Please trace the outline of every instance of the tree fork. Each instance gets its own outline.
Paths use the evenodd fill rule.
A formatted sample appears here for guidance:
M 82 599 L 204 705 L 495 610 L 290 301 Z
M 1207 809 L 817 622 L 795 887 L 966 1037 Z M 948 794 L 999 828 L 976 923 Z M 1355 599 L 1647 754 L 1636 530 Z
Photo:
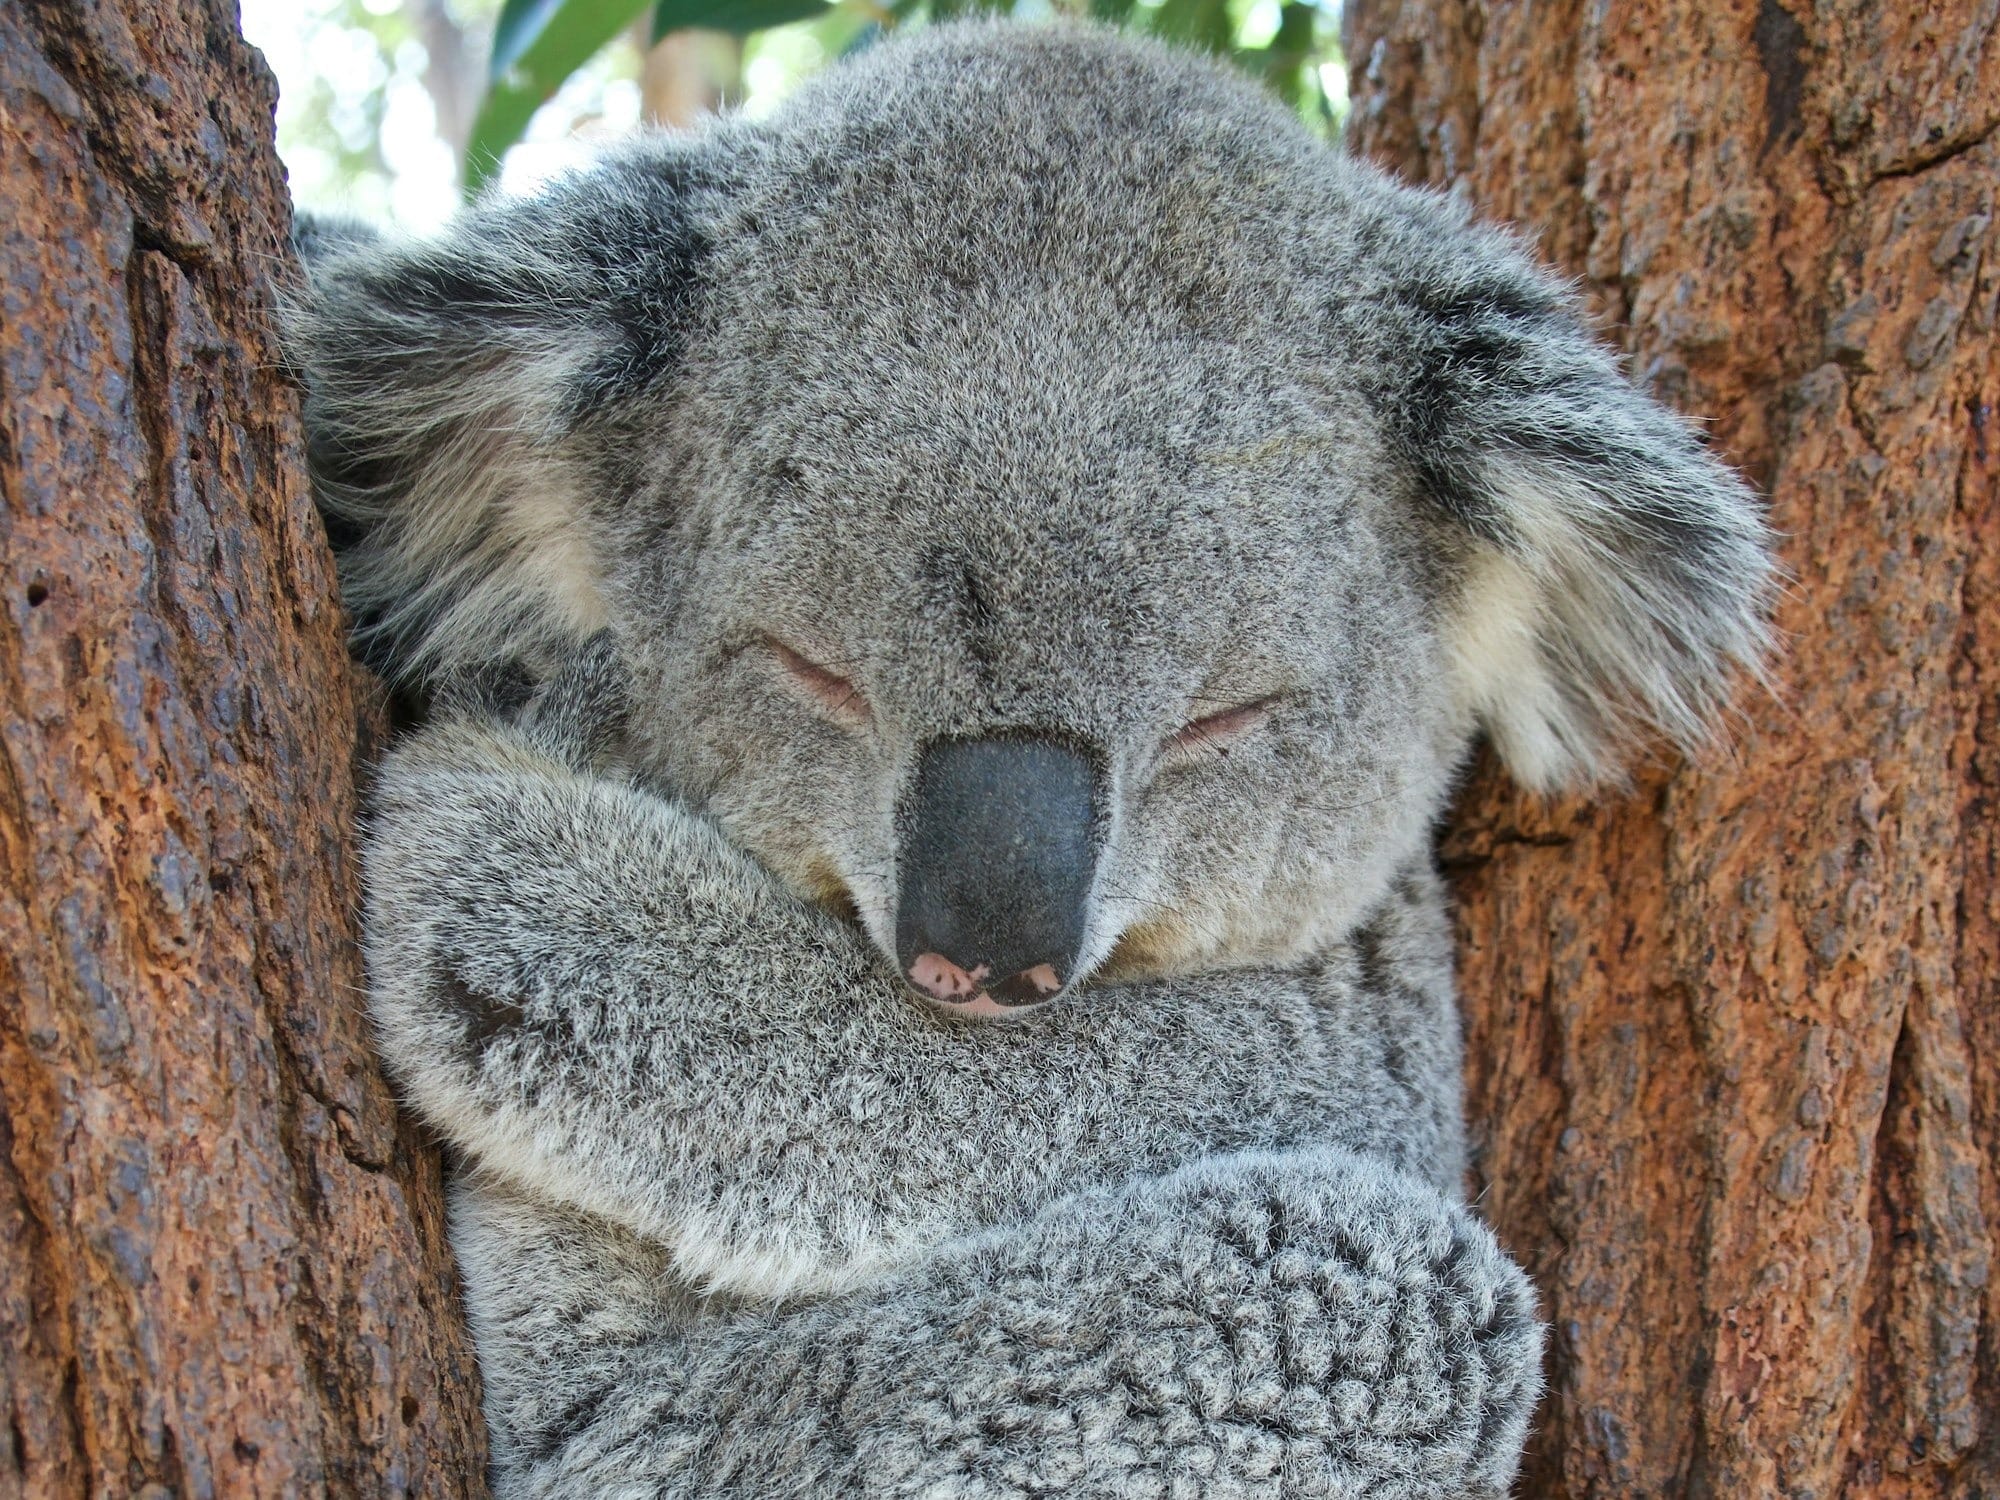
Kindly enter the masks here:
M 19 0 L 0 15 L 0 638 L 0 1386 L 0 1495 L 463 1495 L 484 1490 L 476 1372 L 459 1318 L 435 1151 L 400 1121 L 368 1048 L 355 943 L 354 782 L 366 689 L 350 676 L 328 552 L 304 482 L 297 409 L 270 336 L 273 285 L 286 269 L 287 195 L 272 143 L 273 82 L 222 0 L 175 9 Z
M 1993 200 L 2000 173 L 2000 48 L 1990 5 L 1643 0 L 1624 6 L 1348 0 L 1357 144 L 1530 230 L 1580 278 L 1655 390 L 1711 420 L 1714 440 L 1770 492 L 1796 576 L 1782 698 L 1753 700 L 1732 758 L 1643 776 L 1625 801 L 1539 805 L 1482 773 L 1445 848 L 1461 889 L 1472 1092 L 1487 1210 L 1538 1276 L 1554 1327 L 1553 1386 L 1523 1488 L 1531 1495 L 1963 1497 L 2000 1491 L 2000 1282 L 1991 1274 L 2000 1159 L 2000 515 L 1996 515 Z M 456 1311 L 434 1153 L 399 1121 L 367 1051 L 352 938 L 355 708 L 324 545 L 301 479 L 294 398 L 277 372 L 267 324 L 287 210 L 270 139 L 270 83 L 225 7 L 172 14 L 26 0 L 0 12 L 0 370 L 0 974 L 0 1370 L 6 1380 L 0 1494 L 476 1493 L 482 1464 L 474 1371 Z
M 1707 423 L 1713 442 L 1768 492 L 1795 583 L 1779 619 L 1790 640 L 1776 695 L 1751 694 L 1732 754 L 1642 774 L 1630 796 L 1542 805 L 1482 770 L 1444 847 L 1459 893 L 1472 1112 L 1483 1208 L 1537 1278 L 1552 1328 L 1551 1380 L 1521 1491 L 1531 1497 L 1794 1497 L 1941 1500 L 2000 1495 L 2000 1174 L 2000 384 L 1994 215 L 2000 180 L 2000 37 L 1984 0 L 1885 6 L 1858 0 L 1557 0 L 1533 5 L 1441 0 L 1347 0 L 1353 141 L 1363 153 L 1519 224 L 1582 282 L 1644 383 Z

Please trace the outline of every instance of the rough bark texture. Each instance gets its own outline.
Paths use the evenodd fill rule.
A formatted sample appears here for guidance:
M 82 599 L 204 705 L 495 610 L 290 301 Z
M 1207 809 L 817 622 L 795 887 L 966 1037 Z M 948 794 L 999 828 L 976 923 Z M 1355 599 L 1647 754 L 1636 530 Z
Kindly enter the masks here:
M 1541 806 L 1483 770 L 1445 847 L 1460 893 L 1472 1095 L 1484 1207 L 1537 1277 L 1552 1327 L 1551 1380 L 1522 1491 L 1533 1497 L 2000 1497 L 2000 1280 L 1992 1263 L 2000 1214 L 2000 697 L 2000 366 L 1993 337 L 2000 279 L 1993 211 L 2000 186 L 2000 0 L 1627 0 L 1347 0 L 1355 143 L 1369 155 L 1518 223 L 1576 275 L 1656 392 L 1709 420 L 1715 443 L 1769 493 L 1796 583 L 1780 619 L 1791 639 L 1779 695 L 1751 699 L 1734 752 L 1700 768 L 1653 769 L 1624 798 Z
M 325 544 L 303 482 L 295 399 L 277 369 L 268 327 L 288 208 L 271 138 L 272 82 L 223 0 L 170 13 L 143 4 L 11 0 L 0 13 L 0 719 L 0 1496 L 457 1495 L 479 1487 L 483 1458 L 476 1385 L 442 1236 L 436 1154 L 402 1127 L 366 1046 L 353 938 L 355 707 Z

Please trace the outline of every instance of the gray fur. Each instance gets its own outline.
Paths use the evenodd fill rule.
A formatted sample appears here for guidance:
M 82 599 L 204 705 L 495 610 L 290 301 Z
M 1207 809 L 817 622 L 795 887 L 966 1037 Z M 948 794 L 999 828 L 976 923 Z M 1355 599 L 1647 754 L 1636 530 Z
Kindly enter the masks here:
M 544 721 L 513 730 L 460 721 L 435 724 L 385 764 L 368 856 L 370 958 L 381 1047 L 409 1097 L 476 1165 L 458 1190 L 453 1222 L 486 1380 L 498 1485 L 503 1495 L 1502 1495 L 1539 1385 L 1532 1291 L 1456 1198 L 1463 1166 L 1447 939 L 1434 877 L 1413 868 L 1354 936 L 1301 969 L 1120 986 L 1017 1026 L 970 1028 L 917 1007 L 848 928 L 787 894 L 700 818 L 551 751 Z
M 1171 1174 L 1078 1194 L 1001 1230 L 946 1241 L 854 1294 L 777 1306 L 691 1306 L 661 1248 L 500 1186 L 464 1187 L 456 1212 L 509 1493 L 523 1495 L 1239 1496 L 1274 1495 L 1410 1500 L 1505 1493 L 1536 1389 L 1539 1339 L 1526 1282 L 1463 1208 L 1375 1160 L 1320 1147 L 1296 1152 L 1212 1155 Z
M 460 722 L 438 725 L 390 756 L 380 779 L 367 865 L 374 1003 L 385 1053 L 414 1100 L 475 1157 L 544 1194 L 672 1247 L 687 1276 L 707 1287 L 763 1296 L 835 1290 L 864 1281 L 940 1240 L 1043 1208 L 1075 1189 L 1169 1169 L 1209 1151 L 1335 1142 L 1452 1192 L 1464 1167 L 1454 1090 L 1436 1087 L 1458 1071 L 1446 931 L 1434 876 L 1415 865 L 1355 937 L 1291 972 L 1242 971 L 1108 988 L 1018 1027 L 970 1028 L 921 1009 L 845 924 L 788 894 L 700 818 L 639 788 L 568 769 L 522 734 Z
M 1690 744 L 1764 646 L 1768 543 L 1752 498 L 1593 343 L 1570 296 L 1505 237 L 1331 152 L 1217 65 L 1090 30 L 970 25 L 891 44 L 829 73 L 775 119 L 644 141 L 530 201 L 488 200 L 434 244 L 333 240 L 289 313 L 319 481 L 367 649 L 403 683 L 433 688 L 437 715 L 383 767 L 368 848 L 369 954 L 382 1047 L 411 1101 L 468 1156 L 454 1221 L 485 1369 L 500 1488 L 507 1494 L 1500 1495 L 1539 1385 L 1530 1291 L 1465 1208 L 1448 925 L 1427 842 L 1478 731 L 1534 786 L 1613 775 L 1619 746 L 1649 727 Z M 917 1007 L 894 976 L 898 798 L 927 740 L 1020 730 L 1090 747 L 1109 770 L 1109 827 L 1089 910 L 1082 993 L 1018 1025 L 964 1028 Z M 865 717 L 804 692 L 775 641 L 852 681 Z M 1263 718 L 1223 748 L 1182 726 L 1252 700 Z

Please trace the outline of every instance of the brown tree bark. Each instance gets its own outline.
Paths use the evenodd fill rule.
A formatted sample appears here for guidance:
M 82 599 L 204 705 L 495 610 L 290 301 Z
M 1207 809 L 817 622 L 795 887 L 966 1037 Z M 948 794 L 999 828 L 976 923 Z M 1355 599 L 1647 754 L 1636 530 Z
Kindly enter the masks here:
M 12 0 L 0 13 L 0 792 L 0 1496 L 461 1495 L 483 1488 L 476 1374 L 458 1320 L 434 1151 L 403 1127 L 367 1049 L 353 931 L 356 710 L 326 547 L 303 481 L 296 402 L 279 370 L 269 330 L 274 280 L 285 271 L 287 199 L 272 140 L 273 84 L 224 0 L 166 10 L 127 0 Z
M 1622 798 L 1540 805 L 1485 768 L 1469 789 L 1445 852 L 1458 877 L 1473 1112 L 1484 1209 L 1538 1278 L 1552 1330 L 1551 1383 L 1522 1492 L 1535 1497 L 2000 1497 L 2000 881 L 2000 366 L 1993 338 L 2000 274 L 1993 220 L 2000 175 L 2000 6 L 1992 0 L 1537 0 L 1347 0 L 1355 144 L 1371 156 L 1520 224 L 1581 280 L 1646 383 L 1709 424 L 1716 445 L 1768 492 L 1795 582 L 1780 619 L 1790 639 L 1778 694 L 1751 698 L 1733 751 L 1699 767 L 1653 768 Z

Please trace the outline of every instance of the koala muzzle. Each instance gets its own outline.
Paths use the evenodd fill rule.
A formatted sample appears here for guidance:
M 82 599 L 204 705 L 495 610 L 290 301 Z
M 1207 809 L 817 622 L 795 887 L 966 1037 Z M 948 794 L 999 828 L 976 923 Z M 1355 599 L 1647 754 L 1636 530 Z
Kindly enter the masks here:
M 896 941 L 900 970 L 915 989 L 960 1015 L 996 1016 L 1019 1012 L 1051 999 L 1070 982 L 1080 953 L 1097 853 L 1097 771 L 1090 757 L 1069 746 L 1036 737 L 935 740 L 925 747 L 900 817 Z

